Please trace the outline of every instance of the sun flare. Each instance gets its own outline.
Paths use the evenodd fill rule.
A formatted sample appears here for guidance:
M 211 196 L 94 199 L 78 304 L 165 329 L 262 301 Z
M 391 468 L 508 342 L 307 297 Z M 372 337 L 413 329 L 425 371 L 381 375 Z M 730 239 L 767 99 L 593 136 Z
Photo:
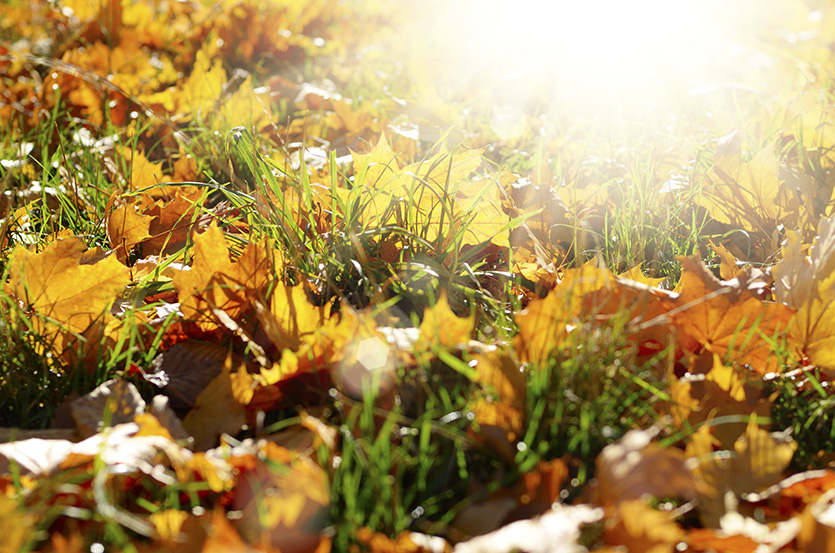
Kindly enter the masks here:
M 431 36 L 445 52 L 447 73 L 442 75 L 451 90 L 479 80 L 491 91 L 498 106 L 505 103 L 527 104 L 537 94 L 542 97 L 540 101 L 572 102 L 580 112 L 628 115 L 674 99 L 690 90 L 723 79 L 723 62 L 734 49 L 736 37 L 730 15 L 722 16 L 717 2 L 642 0 L 627 3 L 616 0 L 592 2 L 552 2 L 541 0 L 526 0 L 512 3 L 500 0 L 459 3 L 433 17 Z

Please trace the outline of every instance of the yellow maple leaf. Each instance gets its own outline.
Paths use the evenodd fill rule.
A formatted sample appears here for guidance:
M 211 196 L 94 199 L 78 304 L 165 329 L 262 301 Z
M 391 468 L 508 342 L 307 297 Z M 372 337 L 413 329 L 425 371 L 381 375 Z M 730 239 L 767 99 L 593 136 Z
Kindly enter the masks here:
M 626 547 L 628 551 L 640 551 L 648 553 L 670 553 L 674 551 L 676 544 L 685 538 L 685 534 L 681 527 L 677 525 L 669 514 L 654 509 L 641 499 L 634 499 L 617 505 L 614 509 L 613 515 L 607 522 L 604 532 L 604 537 L 607 544 Z
M 0 553 L 11 553 L 24 550 L 24 546 L 30 538 L 34 526 L 37 522 L 36 517 L 22 510 L 18 504 L 18 500 L 4 495 L 0 494 L 0 531 L 4 537 L 0 545 Z
M 357 183 L 368 188 L 371 200 L 366 210 L 368 223 L 386 224 L 392 217 L 384 217 L 393 201 L 397 202 L 400 198 L 408 196 L 410 192 L 409 183 L 411 179 L 401 173 L 401 169 L 397 159 L 397 155 L 391 148 L 383 132 L 378 142 L 367 154 L 352 153 L 353 165 Z
M 450 152 L 442 145 L 437 153 L 425 160 L 411 164 L 403 168 L 402 173 L 417 177 L 427 184 L 433 185 L 442 190 L 446 189 L 450 193 L 454 191 L 458 184 L 463 182 L 474 172 L 478 169 L 482 162 L 483 149 L 473 149 Z
M 720 277 L 724 280 L 730 280 L 739 276 L 741 272 L 736 262 L 736 259 L 732 253 L 725 247 L 721 244 L 716 244 L 711 241 L 709 241 L 711 247 L 720 259 Z
M 456 219 L 452 229 L 465 228 L 462 245 L 477 245 L 489 242 L 503 248 L 510 247 L 509 229 L 502 230 L 509 221 L 509 217 L 502 210 L 502 201 L 498 182 L 492 182 L 485 179 L 476 178 L 463 181 L 457 187 L 453 208 Z M 486 184 L 489 188 L 486 195 L 483 190 Z M 476 150 L 470 150 L 471 158 Z
M 473 381 L 485 386 L 495 397 L 489 398 L 479 398 L 472 402 L 470 407 L 480 428 L 480 436 L 506 458 L 512 458 L 515 452 L 515 444 L 524 430 L 527 385 L 525 375 L 518 365 L 510 356 L 494 351 L 471 354 L 469 364 L 474 370 Z
M 462 318 L 457 316 L 450 307 L 445 289 L 443 290 L 434 305 L 424 310 L 424 317 L 419 328 L 420 339 L 427 349 L 438 346 L 447 348 L 451 348 L 468 343 L 472 335 L 475 323 L 472 316 Z
M 598 504 L 609 505 L 641 499 L 645 496 L 664 497 L 687 497 L 694 496 L 698 490 L 697 484 L 686 465 L 686 456 L 681 450 L 674 448 L 662 448 L 651 440 L 654 436 L 652 430 L 631 430 L 617 442 L 604 448 L 595 461 L 598 481 L 596 492 Z
M 618 275 L 618 278 L 630 280 L 644 284 L 651 287 L 657 287 L 666 279 L 662 278 L 651 278 L 644 275 L 640 263 L 627 271 Z
M 615 278 L 607 269 L 599 269 L 590 262 L 578 268 L 565 271 L 562 280 L 542 299 L 532 301 L 516 318 L 519 331 L 515 343 L 522 361 L 541 362 L 545 360 L 555 351 L 561 348 L 569 334 L 583 313 L 584 300 L 588 294 L 605 300 L 598 305 L 606 303 L 605 297 L 616 293 L 614 289 L 616 282 Z
M 450 152 L 441 146 L 438 152 L 426 159 L 401 168 L 384 133 L 377 144 L 368 154 L 353 154 L 354 168 L 357 181 L 368 188 L 370 199 L 365 210 L 366 222 L 380 224 L 398 223 L 407 225 L 429 243 L 439 241 L 439 249 L 446 249 L 460 229 L 463 229 L 462 244 L 476 245 L 489 241 L 503 247 L 509 246 L 507 234 L 500 232 L 508 219 L 500 209 L 500 204 L 495 198 L 479 197 L 484 182 L 476 184 L 468 179 L 481 165 L 483 151 L 479 149 Z
M 715 447 L 721 445 L 711 434 L 710 425 L 703 426 L 692 435 L 686 449 L 687 456 L 699 462 L 693 472 L 700 484 L 699 492 L 700 516 L 707 527 L 717 527 L 719 521 L 726 511 L 726 494 L 731 493 L 738 498 L 748 493 L 759 492 L 780 481 L 798 446 L 796 442 L 784 435 L 772 434 L 757 425 L 756 416 L 752 414 L 744 433 L 734 442 L 733 449 L 735 454 L 729 458 L 713 455 Z
M 154 527 L 160 540 L 171 545 L 175 545 L 182 526 L 185 521 L 190 515 L 187 511 L 183 511 L 175 509 L 167 509 L 153 513 L 148 516 L 148 520 Z
M 293 450 L 287 449 L 268 441 L 259 446 L 258 457 L 266 462 L 259 462 L 250 470 L 242 471 L 232 506 L 244 512 L 244 516 L 239 522 L 238 527 L 242 534 L 282 551 L 313 551 L 319 542 L 319 518 L 330 503 L 330 494 L 325 473 L 315 462 Z
M 210 331 L 218 327 L 215 310 L 219 310 L 235 321 L 241 321 L 245 312 L 250 309 L 249 294 L 253 291 L 264 293 L 274 271 L 271 244 L 266 239 L 259 243 L 249 243 L 236 261 L 232 260 L 223 232 L 213 223 L 201 234 L 194 238 L 194 259 L 190 271 L 177 272 L 172 281 L 177 291 L 181 310 L 185 318 L 196 322 L 203 328 Z
M 18 245 L 12 254 L 9 271 L 9 280 L 6 284 L 5 291 L 19 300 L 25 309 L 35 313 L 31 323 L 46 339 L 53 351 L 59 354 L 80 355 L 80 351 L 70 351 L 76 348 L 83 349 L 77 337 L 85 334 L 92 347 L 97 345 L 108 324 L 116 322 L 109 310 L 114 301 L 130 282 L 128 269 L 112 255 L 86 264 L 85 259 L 86 246 L 80 238 L 72 237 L 56 241 L 46 246 L 42 252 L 36 253 Z
M 750 161 L 741 161 L 741 136 L 736 132 L 721 140 L 714 157 L 714 166 L 709 176 L 702 202 L 712 217 L 722 223 L 745 229 L 758 235 L 760 240 L 768 240 L 780 225 L 796 222 L 801 205 L 796 197 L 783 191 L 779 175 L 780 163 L 774 154 L 775 144 L 760 149 Z
M 222 65 L 222 60 L 218 57 L 211 59 L 208 46 L 198 50 L 192 72 L 183 84 L 177 95 L 177 113 L 194 114 L 204 118 L 213 111 L 218 100 L 221 96 L 227 77 Z
M 763 395 L 761 381 L 757 379 L 747 379 L 747 371 L 724 365 L 718 355 L 714 354 L 712 367 L 703 378 L 682 378 L 671 383 L 671 395 L 676 404 L 672 409 L 672 414 L 677 425 L 683 427 L 686 420 L 692 429 L 707 421 L 724 417 L 733 417 L 746 418 L 753 413 L 766 418 L 771 413 L 771 401 Z M 724 421 L 714 427 L 714 436 L 723 447 L 731 448 L 739 436 L 744 432 L 747 422 Z
M 225 99 L 219 111 L 219 117 L 216 122 L 222 127 L 217 130 L 223 130 L 239 126 L 244 126 L 248 128 L 257 130 L 270 123 L 271 115 L 268 109 L 270 98 L 264 94 L 257 94 L 253 89 L 251 76 L 245 79 L 234 93 Z
M 164 177 L 162 171 L 162 161 L 152 163 L 141 149 L 133 149 L 124 147 L 121 152 L 130 171 L 130 184 L 129 189 L 133 191 L 144 190 L 152 188 L 159 182 L 164 182 Z
M 119 260 L 124 262 L 131 250 L 140 243 L 150 238 L 150 226 L 153 218 L 138 213 L 134 201 L 114 208 L 105 218 L 106 233 L 111 246 L 115 251 Z
M 227 516 L 224 509 L 218 505 L 214 510 L 211 517 L 211 527 L 205 530 L 205 541 L 202 542 L 201 553 L 248 553 L 251 549 L 242 538 L 232 523 Z
M 270 318 L 264 317 L 260 319 L 265 329 L 275 345 L 282 349 L 287 348 L 298 350 L 302 342 L 320 329 L 330 316 L 330 306 L 319 306 L 311 304 L 303 284 L 295 286 L 287 286 L 280 282 L 276 282 L 274 291 L 270 297 Z
M 788 231 L 783 247 L 783 259 L 772 270 L 775 294 L 778 300 L 796 309 L 791 335 L 795 338 L 802 353 L 808 356 L 810 360 L 832 375 L 835 370 L 835 216 L 820 221 L 818 234 L 807 256 L 804 251 L 801 234 L 795 231 Z
M 193 236 L 198 229 L 206 226 L 205 218 L 200 218 L 202 198 L 199 192 L 195 193 L 187 189 L 178 189 L 173 193 L 173 197 L 160 199 L 156 199 L 149 195 L 142 195 L 137 198 L 136 204 L 144 209 L 141 214 L 151 218 L 148 229 L 149 237 L 140 243 L 143 256 L 176 253 L 186 246 L 189 238 Z

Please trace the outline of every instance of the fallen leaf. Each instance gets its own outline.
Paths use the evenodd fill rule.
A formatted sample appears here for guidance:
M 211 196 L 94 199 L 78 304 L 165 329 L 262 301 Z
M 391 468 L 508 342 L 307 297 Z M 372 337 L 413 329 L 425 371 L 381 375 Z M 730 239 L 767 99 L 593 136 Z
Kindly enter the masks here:
M 31 310 L 35 316 L 30 320 L 36 331 L 41 334 L 54 352 L 62 356 L 66 355 L 69 361 L 94 354 L 108 325 L 116 321 L 109 312 L 114 301 L 130 282 L 128 269 L 113 256 L 91 263 L 83 263 L 86 247 L 81 238 L 73 237 L 56 241 L 46 246 L 42 252 L 36 253 L 21 246 L 15 247 L 9 267 L 9 279 L 5 286 L 5 291 L 19 300 L 26 310 Z M 77 336 L 85 336 L 89 346 L 84 346 Z
M 420 338 L 420 343 L 424 344 L 425 349 L 430 351 L 433 347 L 452 348 L 469 343 L 475 324 L 472 316 L 463 318 L 456 315 L 450 307 L 446 292 L 442 291 L 434 306 L 425 308 L 423 319 L 419 328 Z
M 468 366 L 474 369 L 473 381 L 482 384 L 492 396 L 487 398 L 479 398 L 470 403 L 469 407 L 479 427 L 479 436 L 506 458 L 512 459 L 515 454 L 515 444 L 521 438 L 524 431 L 527 385 L 525 374 L 509 355 L 504 355 L 496 350 L 471 354 Z
M 729 250 L 721 244 L 715 244 L 711 241 L 710 243 L 711 247 L 720 259 L 720 266 L 719 270 L 721 279 L 727 281 L 740 276 L 740 271 L 735 258 Z
M 681 257 L 683 272 L 679 285 L 680 295 L 670 302 L 672 318 L 676 326 L 683 330 L 709 352 L 717 354 L 727 363 L 749 364 L 758 374 L 777 371 L 778 361 L 768 341 L 762 338 L 779 339 L 785 335 L 794 311 L 781 304 L 763 302 L 739 281 L 721 282 L 714 277 L 697 257 L 687 258 Z
M 221 96 L 227 78 L 222 61 L 219 57 L 211 58 L 211 48 L 208 44 L 196 52 L 195 61 L 189 76 L 176 91 L 176 113 L 187 114 L 189 119 L 195 116 L 204 120 L 215 110 L 218 100 Z
M 714 166 L 705 189 L 704 205 L 717 221 L 745 229 L 764 238 L 769 238 L 779 225 L 796 220 L 800 204 L 796 198 L 784 193 L 779 175 L 780 161 L 775 157 L 775 144 L 764 147 L 749 161 L 741 161 L 741 134 L 736 132 L 721 139 L 714 156 Z
M 670 327 L 666 323 L 671 302 L 678 296 L 631 280 L 617 278 L 608 270 L 595 267 L 592 260 L 579 268 L 566 270 L 561 280 L 543 299 L 534 300 L 515 318 L 520 331 L 513 342 L 521 360 L 541 364 L 552 358 L 554 352 L 571 347 L 573 336 L 578 336 L 577 340 L 582 340 L 589 328 L 602 328 L 614 319 L 624 319 L 627 335 L 638 344 L 640 355 L 655 355 L 673 341 L 681 348 L 693 341 L 681 333 L 670 332 Z M 586 329 L 574 334 L 576 328 Z
M 324 471 L 311 460 L 270 442 L 263 442 L 259 448 L 259 455 L 269 462 L 259 462 L 253 470 L 242 471 L 235 489 L 234 508 L 243 511 L 243 518 L 237 523 L 242 536 L 252 543 L 263 543 L 284 553 L 301 553 L 315 550 L 321 540 L 320 530 L 324 527 L 325 513 L 330 503 L 330 493 Z
M 212 380 L 198 396 L 194 408 L 190 410 L 183 421 L 183 426 L 195 439 L 194 446 L 195 450 L 205 450 L 213 446 L 220 435 L 226 433 L 233 435 L 238 433 L 246 423 L 246 408 L 235 399 L 232 381 L 232 359 L 229 355 L 220 374 Z
M 242 538 L 221 507 L 216 507 L 212 514 L 210 527 L 206 531 L 206 538 L 202 545 L 201 553 L 249 553 L 251 550 Z
M 21 507 L 16 499 L 0 494 L 0 532 L 4 538 L 0 542 L 0 553 L 17 553 L 25 550 L 25 546 L 32 536 L 37 519 Z
M 100 385 L 91 392 L 73 401 L 70 405 L 72 416 L 76 423 L 79 435 L 83 438 L 87 438 L 101 431 L 103 426 L 113 426 L 124 423 L 133 422 L 136 417 L 144 414 L 146 405 L 135 386 L 126 380 L 118 379 L 112 379 Z
M 795 338 L 802 353 L 808 356 L 811 361 L 829 373 L 835 372 L 835 331 L 835 308 L 835 216 L 822 220 L 819 225 L 819 234 L 810 248 L 808 257 L 803 251 L 800 232 L 788 231 L 783 246 L 783 258 L 771 271 L 775 281 L 773 290 L 778 300 L 797 310 L 794 317 L 791 335 Z
M 80 442 L 74 443 L 67 440 L 46 440 L 35 438 L 0 445 L 0 474 L 10 473 L 10 463 L 14 461 L 18 466 L 21 474 L 30 474 L 34 476 L 50 475 L 64 469 L 86 464 L 98 457 L 105 465 L 119 466 L 128 470 L 136 470 L 137 464 L 153 462 L 161 450 L 173 453 L 181 449 L 168 439 L 161 436 L 135 436 L 140 427 L 132 422 L 111 427 Z
M 287 286 L 280 282 L 275 282 L 275 288 L 269 299 L 269 312 L 260 307 L 256 311 L 262 330 L 273 347 L 279 351 L 287 348 L 297 352 L 303 343 L 309 343 L 330 317 L 331 310 L 329 305 L 321 306 L 313 305 L 308 298 L 304 283 L 296 286 Z
M 710 427 L 704 426 L 692 435 L 686 449 L 687 456 L 696 461 L 693 472 L 700 484 L 699 511 L 702 520 L 707 527 L 717 527 L 721 519 L 726 513 L 729 498 L 734 501 L 748 493 L 758 492 L 780 481 L 799 444 L 783 435 L 773 435 L 757 425 L 756 419 L 752 416 L 744 433 L 736 440 L 732 454 L 714 454 L 719 442 L 711 436 Z
M 620 502 L 614 508 L 612 517 L 607 519 L 604 531 L 604 538 L 607 544 L 626 547 L 628 551 L 639 551 L 649 553 L 673 553 L 677 544 L 685 539 L 685 533 L 671 518 L 670 514 L 653 509 L 642 500 L 638 499 Z
M 760 491 L 780 481 L 798 446 L 797 442 L 785 436 L 774 435 L 759 426 L 753 416 L 744 434 L 738 438 L 734 446 L 737 457 L 732 460 L 734 474 L 732 487 L 735 492 L 740 493 L 755 491 Z
M 210 331 L 225 326 L 216 320 L 214 311 L 219 310 L 236 322 L 242 322 L 245 316 L 251 310 L 248 296 L 253 293 L 265 293 L 274 272 L 272 246 L 266 239 L 259 243 L 250 242 L 236 260 L 231 259 L 226 239 L 222 231 L 213 222 L 205 232 L 194 237 L 194 258 L 190 271 L 177 272 L 173 279 L 173 285 L 177 289 L 181 311 L 185 319 L 194 322 L 203 330 Z
M 648 497 L 665 498 L 679 497 L 684 498 L 693 497 L 699 490 L 699 486 L 687 466 L 687 457 L 681 450 L 673 448 L 663 449 L 651 441 L 653 436 L 652 432 L 644 430 L 630 430 L 618 442 L 605 447 L 595 460 L 597 483 L 596 487 L 597 505 L 609 505 L 636 500 L 643 500 Z
M 693 551 L 705 552 L 728 553 L 754 553 L 759 544 L 747 536 L 741 535 L 726 535 L 722 532 L 716 529 L 702 528 L 689 529 L 687 543 Z
M 666 278 L 651 278 L 644 275 L 640 263 L 627 271 L 616 276 L 620 279 L 628 279 L 652 287 L 659 287 Z
M 175 509 L 167 509 L 152 513 L 147 517 L 155 529 L 159 540 L 170 546 L 175 546 L 180 535 L 180 530 L 186 519 L 190 516 L 188 512 Z
M 113 209 L 107 217 L 105 221 L 108 240 L 112 249 L 114 249 L 119 260 L 124 262 L 134 247 L 151 237 L 150 228 L 152 217 L 139 214 L 134 203 L 127 203 Z
M 835 550 L 835 525 L 832 518 L 835 514 L 835 507 L 833 507 L 833 499 L 835 493 L 829 491 L 807 508 L 800 517 L 800 528 L 797 538 L 798 545 L 805 551 L 816 551 L 829 553 Z
M 149 369 L 143 372 L 144 378 L 158 387 L 169 397 L 173 407 L 177 409 L 190 408 L 195 405 L 198 396 L 214 378 L 220 374 L 230 354 L 229 349 L 220 345 L 195 339 L 191 339 L 176 344 L 156 356 L 151 363 Z M 245 363 L 242 356 L 232 353 L 232 365 L 236 367 Z
M 761 380 L 752 377 L 749 371 L 724 365 L 717 354 L 713 354 L 713 367 L 704 375 L 691 375 L 671 382 L 671 395 L 675 404 L 671 410 L 677 427 L 684 428 L 685 421 L 692 428 L 697 428 L 704 422 L 719 418 L 720 424 L 713 426 L 713 433 L 723 447 L 731 449 L 739 436 L 745 431 L 749 417 L 752 413 L 762 417 L 768 417 L 772 411 L 770 398 L 763 396 L 763 386 Z M 737 417 L 740 421 L 722 420 L 726 417 Z
M 406 531 L 401 533 L 393 540 L 384 534 L 373 531 L 366 527 L 361 527 L 356 533 L 358 542 L 368 548 L 369 553 L 449 553 L 452 549 L 443 538 L 414 533 Z
M 522 361 L 543 362 L 554 352 L 561 348 L 583 312 L 583 300 L 587 295 L 594 294 L 600 297 L 611 294 L 615 284 L 614 276 L 608 271 L 596 268 L 593 264 L 588 263 L 579 268 L 566 270 L 562 279 L 544 299 L 533 301 L 515 318 L 520 331 L 515 341 L 516 347 Z
M 57 532 L 53 533 L 50 538 L 54 553 L 86 553 L 84 545 L 84 539 L 82 535 L 78 530 L 69 534 L 69 537 Z

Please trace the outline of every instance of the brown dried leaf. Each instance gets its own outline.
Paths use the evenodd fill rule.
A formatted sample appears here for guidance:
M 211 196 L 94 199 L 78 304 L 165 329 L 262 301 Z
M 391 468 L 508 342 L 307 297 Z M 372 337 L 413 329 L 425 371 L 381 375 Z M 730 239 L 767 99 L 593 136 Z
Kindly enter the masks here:
M 230 354 L 220 374 L 212 380 L 198 396 L 194 407 L 186 416 L 183 422 L 183 426 L 195 439 L 194 446 L 196 450 L 205 450 L 213 446 L 222 433 L 237 434 L 246 423 L 246 407 L 235 399 L 232 381 L 232 359 Z
M 157 355 L 151 363 L 150 370 L 143 373 L 145 379 L 159 387 L 170 399 L 174 408 L 190 408 L 194 406 L 198 396 L 209 383 L 220 374 L 229 354 L 229 350 L 220 345 L 193 339 L 178 343 Z M 242 356 L 232 353 L 232 365 L 237 367 L 245 363 Z
M 101 431 L 103 425 L 112 426 L 119 424 L 133 422 L 136 416 L 144 414 L 146 405 L 135 386 L 126 380 L 118 379 L 112 379 L 99 386 L 91 392 L 73 401 L 70 405 L 72 416 L 76 423 L 79 435 L 84 439 Z
M 616 504 L 627 501 L 642 499 L 648 496 L 662 498 L 695 496 L 699 489 L 696 481 L 688 468 L 686 455 L 680 450 L 673 448 L 662 449 L 651 441 L 653 437 L 652 432 L 644 430 L 631 430 L 616 443 L 605 447 L 596 459 L 597 475 L 597 503 L 601 505 Z

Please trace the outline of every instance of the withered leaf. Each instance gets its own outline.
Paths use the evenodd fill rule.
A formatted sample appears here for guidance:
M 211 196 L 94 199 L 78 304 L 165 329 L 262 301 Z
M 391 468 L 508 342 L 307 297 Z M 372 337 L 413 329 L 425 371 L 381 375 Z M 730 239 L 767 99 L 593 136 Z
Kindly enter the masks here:
M 726 419 L 714 427 L 714 435 L 724 448 L 732 448 L 736 440 L 745 430 L 748 418 L 752 413 L 764 417 L 770 416 L 771 410 L 771 403 L 768 397 L 763 396 L 761 381 L 757 380 L 749 371 L 724 365 L 715 353 L 713 366 L 703 377 L 691 376 L 671 382 L 671 394 L 675 403 L 672 409 L 672 414 L 677 425 L 682 427 L 685 421 L 693 428 L 697 428 L 703 422 L 724 417 L 737 417 L 742 420 L 735 422 Z
M 632 430 L 616 443 L 608 446 L 596 458 L 597 476 L 597 503 L 602 505 L 613 504 L 634 500 L 642 500 L 646 497 L 657 497 L 661 498 L 694 496 L 698 490 L 698 484 L 686 466 L 686 455 L 680 450 L 673 448 L 663 449 L 652 441 L 653 434 L 649 431 L 641 430 Z
M 685 537 L 684 531 L 671 518 L 669 514 L 658 511 L 649 506 L 644 500 L 634 499 L 617 504 L 613 509 L 613 517 L 607 520 L 604 534 L 607 544 L 624 546 L 630 551 L 640 551 L 650 553 L 672 553 L 675 549 L 675 545 Z
M 755 294 L 745 288 L 739 281 L 721 282 L 713 276 L 697 257 L 681 257 L 683 272 L 679 285 L 680 295 L 670 302 L 672 321 L 711 353 L 718 354 L 725 362 L 746 363 L 762 375 L 777 369 L 777 359 L 768 341 L 762 338 L 778 339 L 785 335 L 794 311 L 784 305 L 761 301 Z
M 248 297 L 253 292 L 264 293 L 273 274 L 274 260 L 270 243 L 265 240 L 260 243 L 249 243 L 236 261 L 232 261 L 224 233 L 214 223 L 194 239 L 194 258 L 190 271 L 177 272 L 172 280 L 180 301 L 180 307 L 185 319 L 196 322 L 202 329 L 213 330 L 219 326 L 213 315 L 213 310 L 220 310 L 238 323 L 250 309 Z
M 91 392 L 73 401 L 70 405 L 72 416 L 76 423 L 79 434 L 82 438 L 86 438 L 99 432 L 103 425 L 114 426 L 118 424 L 133 422 L 135 417 L 144 413 L 146 406 L 137 389 L 132 383 L 121 379 L 112 379 L 102 384 Z
M 804 253 L 800 232 L 788 231 L 786 240 L 783 244 L 783 260 L 772 269 L 775 293 L 778 300 L 797 310 L 791 334 L 796 340 L 802 353 L 808 356 L 811 361 L 830 373 L 835 369 L 835 298 L 835 216 L 820 221 L 818 236 L 811 247 L 808 256 Z
M 469 342 L 474 326 L 474 321 L 472 317 L 458 317 L 450 307 L 446 293 L 444 290 L 433 306 L 425 309 L 423 320 L 419 328 L 421 342 L 428 348 L 435 347 L 455 347 Z
M 198 450 L 205 450 L 213 446 L 220 435 L 224 433 L 237 434 L 247 421 L 245 406 L 236 400 L 233 389 L 232 360 L 231 354 L 227 359 L 220 374 L 213 379 L 198 395 L 194 408 L 188 413 L 183 421 L 183 427 L 195 438 L 194 447 Z M 241 367 L 237 370 L 246 370 Z
M 9 269 L 9 280 L 5 286 L 6 293 L 16 297 L 27 310 L 31 309 L 34 315 L 32 323 L 36 330 L 43 335 L 54 352 L 77 359 L 92 354 L 106 333 L 108 324 L 114 324 L 115 320 L 109 311 L 114 301 L 130 282 L 128 269 L 112 256 L 89 263 L 85 262 L 86 245 L 79 237 L 73 237 L 56 241 L 46 246 L 42 252 L 36 253 L 18 245 L 14 250 Z M 84 335 L 87 341 L 82 344 L 77 338 Z

